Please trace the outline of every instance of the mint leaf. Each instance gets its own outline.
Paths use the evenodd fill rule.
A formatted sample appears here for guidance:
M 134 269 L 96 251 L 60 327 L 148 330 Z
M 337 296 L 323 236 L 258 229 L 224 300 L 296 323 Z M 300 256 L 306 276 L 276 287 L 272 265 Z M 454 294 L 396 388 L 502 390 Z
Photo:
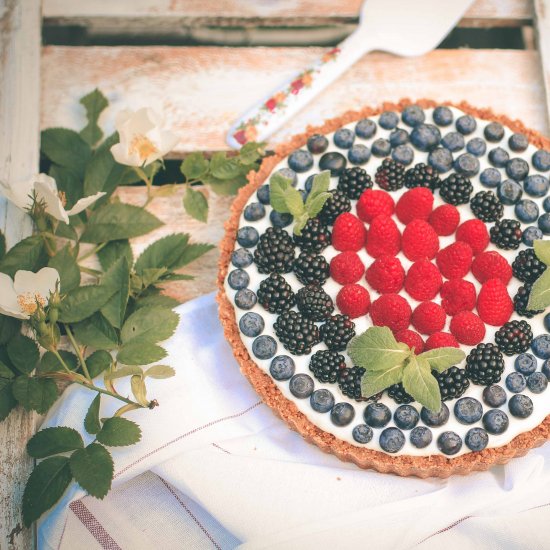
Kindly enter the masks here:
M 18 334 L 7 344 L 7 353 L 12 364 L 20 373 L 28 374 L 34 370 L 40 358 L 39 350 L 35 341 L 31 338 L 22 334 Z
M 394 384 L 399 383 L 402 379 L 403 371 L 404 367 L 402 363 L 398 363 L 384 370 L 369 371 L 368 368 L 362 378 L 361 385 L 361 393 L 363 397 L 370 397 L 376 394 Z
M 188 186 L 183 199 L 183 205 L 187 213 L 196 220 L 206 223 L 208 216 L 208 203 L 204 194 L 193 189 L 192 187 Z
M 127 446 L 137 443 L 141 438 L 141 431 L 138 425 L 134 422 L 121 417 L 114 417 L 105 419 L 102 429 L 97 435 L 97 440 L 108 446 Z
M 431 411 L 438 411 L 441 407 L 441 396 L 438 382 L 435 377 L 431 374 L 430 363 L 424 358 L 411 355 L 404 369 L 403 374 L 402 381 L 404 389 L 417 401 Z
M 101 286 L 112 288 L 115 292 L 107 302 L 102 306 L 100 311 L 107 321 L 115 328 L 121 328 L 125 315 L 129 297 L 130 285 L 130 269 L 127 258 L 123 256 L 113 264 L 101 279 Z
M 207 173 L 209 166 L 209 161 L 205 159 L 202 153 L 196 152 L 188 155 L 180 165 L 180 170 L 185 177 L 186 181 L 193 180 L 198 180 Z
M 311 190 L 306 201 L 306 207 L 320 195 L 327 192 L 329 190 L 330 182 L 330 171 L 324 171 L 319 174 L 315 175 L 313 179 Z
M 528 309 L 537 310 L 543 310 L 550 305 L 550 268 L 547 268 L 541 276 L 533 283 L 527 306 Z
M 295 220 L 294 226 L 293 229 L 293 233 L 298 236 L 302 235 L 302 231 L 305 226 L 310 218 L 307 212 L 304 212 L 299 218 Z
M 41 152 L 54 163 L 68 169 L 73 172 L 80 178 L 84 177 L 85 168 L 92 154 L 89 144 L 76 132 L 72 130 L 64 128 L 50 128 L 42 131 L 41 136 Z
M 287 210 L 295 217 L 301 216 L 304 212 L 304 205 L 301 194 L 297 190 L 292 187 L 288 187 L 284 193 L 284 198 Z
M 48 258 L 42 237 L 39 235 L 34 235 L 19 242 L 9 250 L 0 262 L 0 271 L 8 275 L 13 278 L 15 274 L 18 270 L 25 270 L 35 272 L 47 265 Z
M 53 455 L 63 453 L 85 447 L 84 443 L 80 434 L 75 429 L 67 427 L 51 427 L 38 431 L 27 443 L 27 451 L 30 456 L 34 458 L 44 458 Z
M 446 347 L 442 348 L 433 349 L 418 355 L 418 359 L 427 360 L 431 369 L 435 370 L 440 373 L 441 373 L 449 368 L 462 362 L 465 357 L 465 353 L 460 349 L 452 347 Z
M 165 358 L 167 354 L 165 349 L 155 344 L 138 339 L 134 339 L 125 344 L 121 347 L 117 357 L 118 361 L 126 365 L 147 365 L 161 360 Z
M 533 246 L 535 253 L 539 260 L 546 264 L 548 266 L 550 266 L 550 241 L 546 240 L 536 240 L 533 242 Z
M 81 275 L 74 253 L 69 244 L 67 245 L 57 252 L 49 261 L 48 266 L 57 270 L 60 277 L 60 288 L 62 293 L 67 293 L 80 285 Z
M 23 376 L 19 376 L 13 383 L 12 388 L 13 397 L 28 411 L 33 410 L 41 414 L 45 414 L 57 399 L 57 387 L 55 383 L 52 379 Z
M 156 379 L 163 379 L 175 376 L 175 371 L 172 367 L 164 365 L 154 365 L 146 370 L 143 377 L 150 377 Z
M 306 211 L 310 217 L 314 217 L 318 215 L 329 198 L 331 198 L 332 194 L 328 192 L 324 192 L 317 195 L 313 200 L 306 204 Z
M 42 373 L 47 373 L 51 372 L 64 371 L 64 367 L 56 356 L 48 350 L 42 357 L 36 371 Z M 75 354 L 64 350 L 59 350 L 58 352 L 67 366 L 68 366 L 71 371 L 77 371 L 79 367 L 78 359 Z
M 102 137 L 103 133 L 101 129 L 98 125 L 98 120 L 101 113 L 108 105 L 108 102 L 104 95 L 96 88 L 96 89 L 80 99 L 79 102 L 85 107 L 88 121 L 87 126 L 80 131 L 81 137 L 90 145 L 92 146 L 98 142 Z
M 270 177 L 270 204 L 273 209 L 281 213 L 289 213 L 286 203 L 285 197 L 285 193 L 291 186 L 291 180 L 276 172 Z
M 93 443 L 83 449 L 79 449 L 72 454 L 70 458 L 70 469 L 75 479 L 80 485 L 85 490 L 91 495 L 102 500 L 110 490 L 114 471 L 113 461 L 111 455 L 107 449 L 98 443 Z
M 153 307 L 149 308 L 142 308 L 133 313 L 126 321 L 122 327 L 121 336 L 123 344 L 127 343 L 131 340 L 138 338 L 141 342 L 156 343 L 165 340 L 173 335 L 179 322 L 179 316 L 171 310 L 164 308 Z
M 0 385 L 0 421 L 5 420 L 9 415 L 12 409 L 17 406 L 17 402 L 13 395 L 12 390 L 12 383 L 6 379 L 2 379 Z
M 86 430 L 89 434 L 97 434 L 101 429 L 101 424 L 99 416 L 100 407 L 101 399 L 101 395 L 102 394 L 98 393 L 92 402 L 86 414 L 84 421 L 84 426 Z
M 117 240 L 108 242 L 105 247 L 98 251 L 97 255 L 100 263 L 103 270 L 106 271 L 119 259 L 123 256 L 127 259 L 129 265 L 133 265 L 133 254 L 128 239 L 124 239 L 122 240 Z
M 94 378 L 98 376 L 102 373 L 110 368 L 113 361 L 112 357 L 107 351 L 101 350 L 97 350 L 89 356 L 86 360 L 86 364 L 91 378 Z
M 88 318 L 101 309 L 115 293 L 117 290 L 109 286 L 97 285 L 88 285 L 90 286 L 79 287 L 69 292 L 65 298 L 61 303 L 59 319 L 62 323 L 76 323 Z
M 109 322 L 105 319 L 101 313 L 97 312 L 84 320 L 73 325 L 72 326 L 75 337 L 80 344 L 92 347 L 99 350 L 112 350 L 118 346 L 118 337 L 116 332 Z

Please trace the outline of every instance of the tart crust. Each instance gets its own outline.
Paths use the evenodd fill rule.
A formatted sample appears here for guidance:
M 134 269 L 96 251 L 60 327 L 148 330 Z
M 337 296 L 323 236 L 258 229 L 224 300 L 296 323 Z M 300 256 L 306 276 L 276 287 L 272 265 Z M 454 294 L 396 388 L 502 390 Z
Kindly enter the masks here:
M 489 109 L 478 109 L 466 103 L 437 102 L 425 99 L 414 102 L 404 98 L 397 103 L 387 102 L 376 108 L 367 107 L 359 111 L 348 111 L 341 116 L 329 120 L 319 127 L 308 127 L 305 133 L 294 136 L 287 142 L 277 147 L 273 156 L 266 157 L 257 172 L 251 172 L 248 176 L 249 183 L 240 190 L 231 207 L 231 215 L 225 226 L 225 235 L 220 245 L 221 254 L 219 262 L 217 301 L 219 305 L 219 314 L 224 332 L 243 373 L 265 403 L 294 430 L 300 434 L 305 440 L 318 446 L 322 451 L 333 454 L 342 460 L 354 463 L 361 468 L 396 474 L 401 476 L 434 477 L 446 478 L 451 475 L 464 475 L 474 471 L 486 470 L 496 464 L 503 464 L 515 457 L 523 456 L 531 449 L 541 445 L 550 439 L 550 414 L 535 428 L 519 435 L 506 445 L 461 455 L 455 458 L 447 458 L 442 455 L 415 456 L 407 455 L 392 455 L 376 450 L 360 447 L 341 440 L 313 424 L 304 414 L 300 412 L 294 403 L 283 395 L 270 377 L 259 368 L 249 354 L 241 338 L 233 305 L 225 294 L 224 285 L 236 239 L 240 215 L 249 198 L 269 177 L 274 167 L 294 150 L 305 145 L 309 136 L 316 133 L 325 134 L 332 132 L 344 125 L 357 120 L 378 114 L 387 110 L 400 111 L 413 103 L 425 108 L 433 108 L 439 105 L 453 106 L 480 119 L 498 121 L 516 132 L 525 134 L 535 147 L 550 149 L 550 140 L 533 130 L 526 128 L 521 121 L 495 114 Z

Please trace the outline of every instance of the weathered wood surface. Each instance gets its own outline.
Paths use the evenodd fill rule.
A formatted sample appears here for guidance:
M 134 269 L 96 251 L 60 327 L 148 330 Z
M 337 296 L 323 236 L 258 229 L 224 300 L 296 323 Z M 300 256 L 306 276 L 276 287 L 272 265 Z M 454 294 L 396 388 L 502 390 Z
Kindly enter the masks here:
M 550 0 L 534 0 L 535 14 L 535 25 L 538 49 L 540 57 L 541 70 L 542 80 L 545 92 L 546 104 L 546 115 L 550 121 Z
M 39 156 L 39 126 L 40 30 L 40 0 L 0 0 L 0 180 L 14 183 L 37 172 Z M 33 463 L 26 453 L 25 444 L 34 432 L 34 416 L 18 410 L 13 412 L 0 426 L 0 549 L 27 550 L 34 547 L 33 530 L 23 528 L 21 513 L 22 493 Z M 31 232 L 30 224 L 22 212 L 0 199 L 0 229 L 5 232 L 9 247 Z

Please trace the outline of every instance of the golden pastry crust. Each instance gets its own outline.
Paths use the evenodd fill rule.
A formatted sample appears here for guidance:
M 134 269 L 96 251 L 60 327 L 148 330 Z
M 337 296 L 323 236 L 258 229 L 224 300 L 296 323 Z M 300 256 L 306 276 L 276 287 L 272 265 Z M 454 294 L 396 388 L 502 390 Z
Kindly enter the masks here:
M 344 441 L 314 425 L 290 400 L 284 397 L 271 378 L 259 368 L 249 354 L 241 338 L 233 306 L 225 293 L 224 284 L 235 242 L 241 213 L 249 198 L 264 182 L 278 163 L 296 149 L 306 144 L 308 137 L 316 133 L 324 134 L 333 132 L 345 124 L 389 110 L 402 111 L 405 107 L 414 103 L 424 108 L 432 108 L 443 103 L 425 99 L 414 102 L 404 99 L 397 103 L 384 103 L 378 108 L 365 108 L 359 111 L 350 111 L 339 117 L 327 121 L 320 127 L 308 127 L 305 133 L 292 137 L 289 141 L 276 148 L 275 155 L 265 158 L 258 172 L 248 174 L 248 185 L 240 189 L 231 209 L 231 216 L 225 225 L 226 233 L 220 245 L 221 253 L 219 264 L 217 301 L 219 305 L 219 314 L 224 332 L 243 373 L 266 404 L 294 430 L 298 432 L 307 441 L 316 445 L 325 452 L 333 454 L 342 460 L 352 462 L 361 467 L 402 476 L 435 477 L 445 478 L 457 474 L 464 475 L 474 471 L 485 470 L 496 464 L 504 464 L 514 457 L 523 456 L 531 449 L 541 445 L 550 439 L 550 414 L 533 430 L 520 434 L 507 444 L 497 448 L 489 448 L 479 452 L 472 452 L 453 458 L 447 458 L 442 455 L 416 456 L 406 455 L 392 455 L 379 451 L 356 446 Z M 538 133 L 525 127 L 522 122 L 500 115 L 496 115 L 489 109 L 477 109 L 463 101 L 457 105 L 449 102 L 443 104 L 455 107 L 480 119 L 498 121 L 516 132 L 525 134 L 535 147 L 550 149 L 550 141 Z

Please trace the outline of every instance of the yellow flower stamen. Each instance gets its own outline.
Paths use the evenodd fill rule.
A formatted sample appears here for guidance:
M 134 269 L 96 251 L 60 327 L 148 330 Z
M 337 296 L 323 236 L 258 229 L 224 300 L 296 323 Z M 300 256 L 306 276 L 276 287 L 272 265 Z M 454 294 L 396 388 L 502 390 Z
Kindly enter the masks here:
M 42 297 L 39 293 L 34 293 L 26 292 L 28 293 L 21 294 L 17 296 L 17 300 L 20 307 L 21 311 L 29 315 L 33 315 L 36 311 L 37 307 L 39 306 L 43 308 L 47 303 L 46 299 Z
M 141 161 L 144 163 L 149 156 L 158 152 L 158 150 L 154 144 L 152 143 L 150 139 L 143 135 L 137 134 L 132 140 L 129 147 L 129 154 L 131 155 L 137 153 Z
M 60 200 L 63 207 L 64 209 L 67 203 L 66 193 L 62 191 L 58 191 L 58 195 Z

